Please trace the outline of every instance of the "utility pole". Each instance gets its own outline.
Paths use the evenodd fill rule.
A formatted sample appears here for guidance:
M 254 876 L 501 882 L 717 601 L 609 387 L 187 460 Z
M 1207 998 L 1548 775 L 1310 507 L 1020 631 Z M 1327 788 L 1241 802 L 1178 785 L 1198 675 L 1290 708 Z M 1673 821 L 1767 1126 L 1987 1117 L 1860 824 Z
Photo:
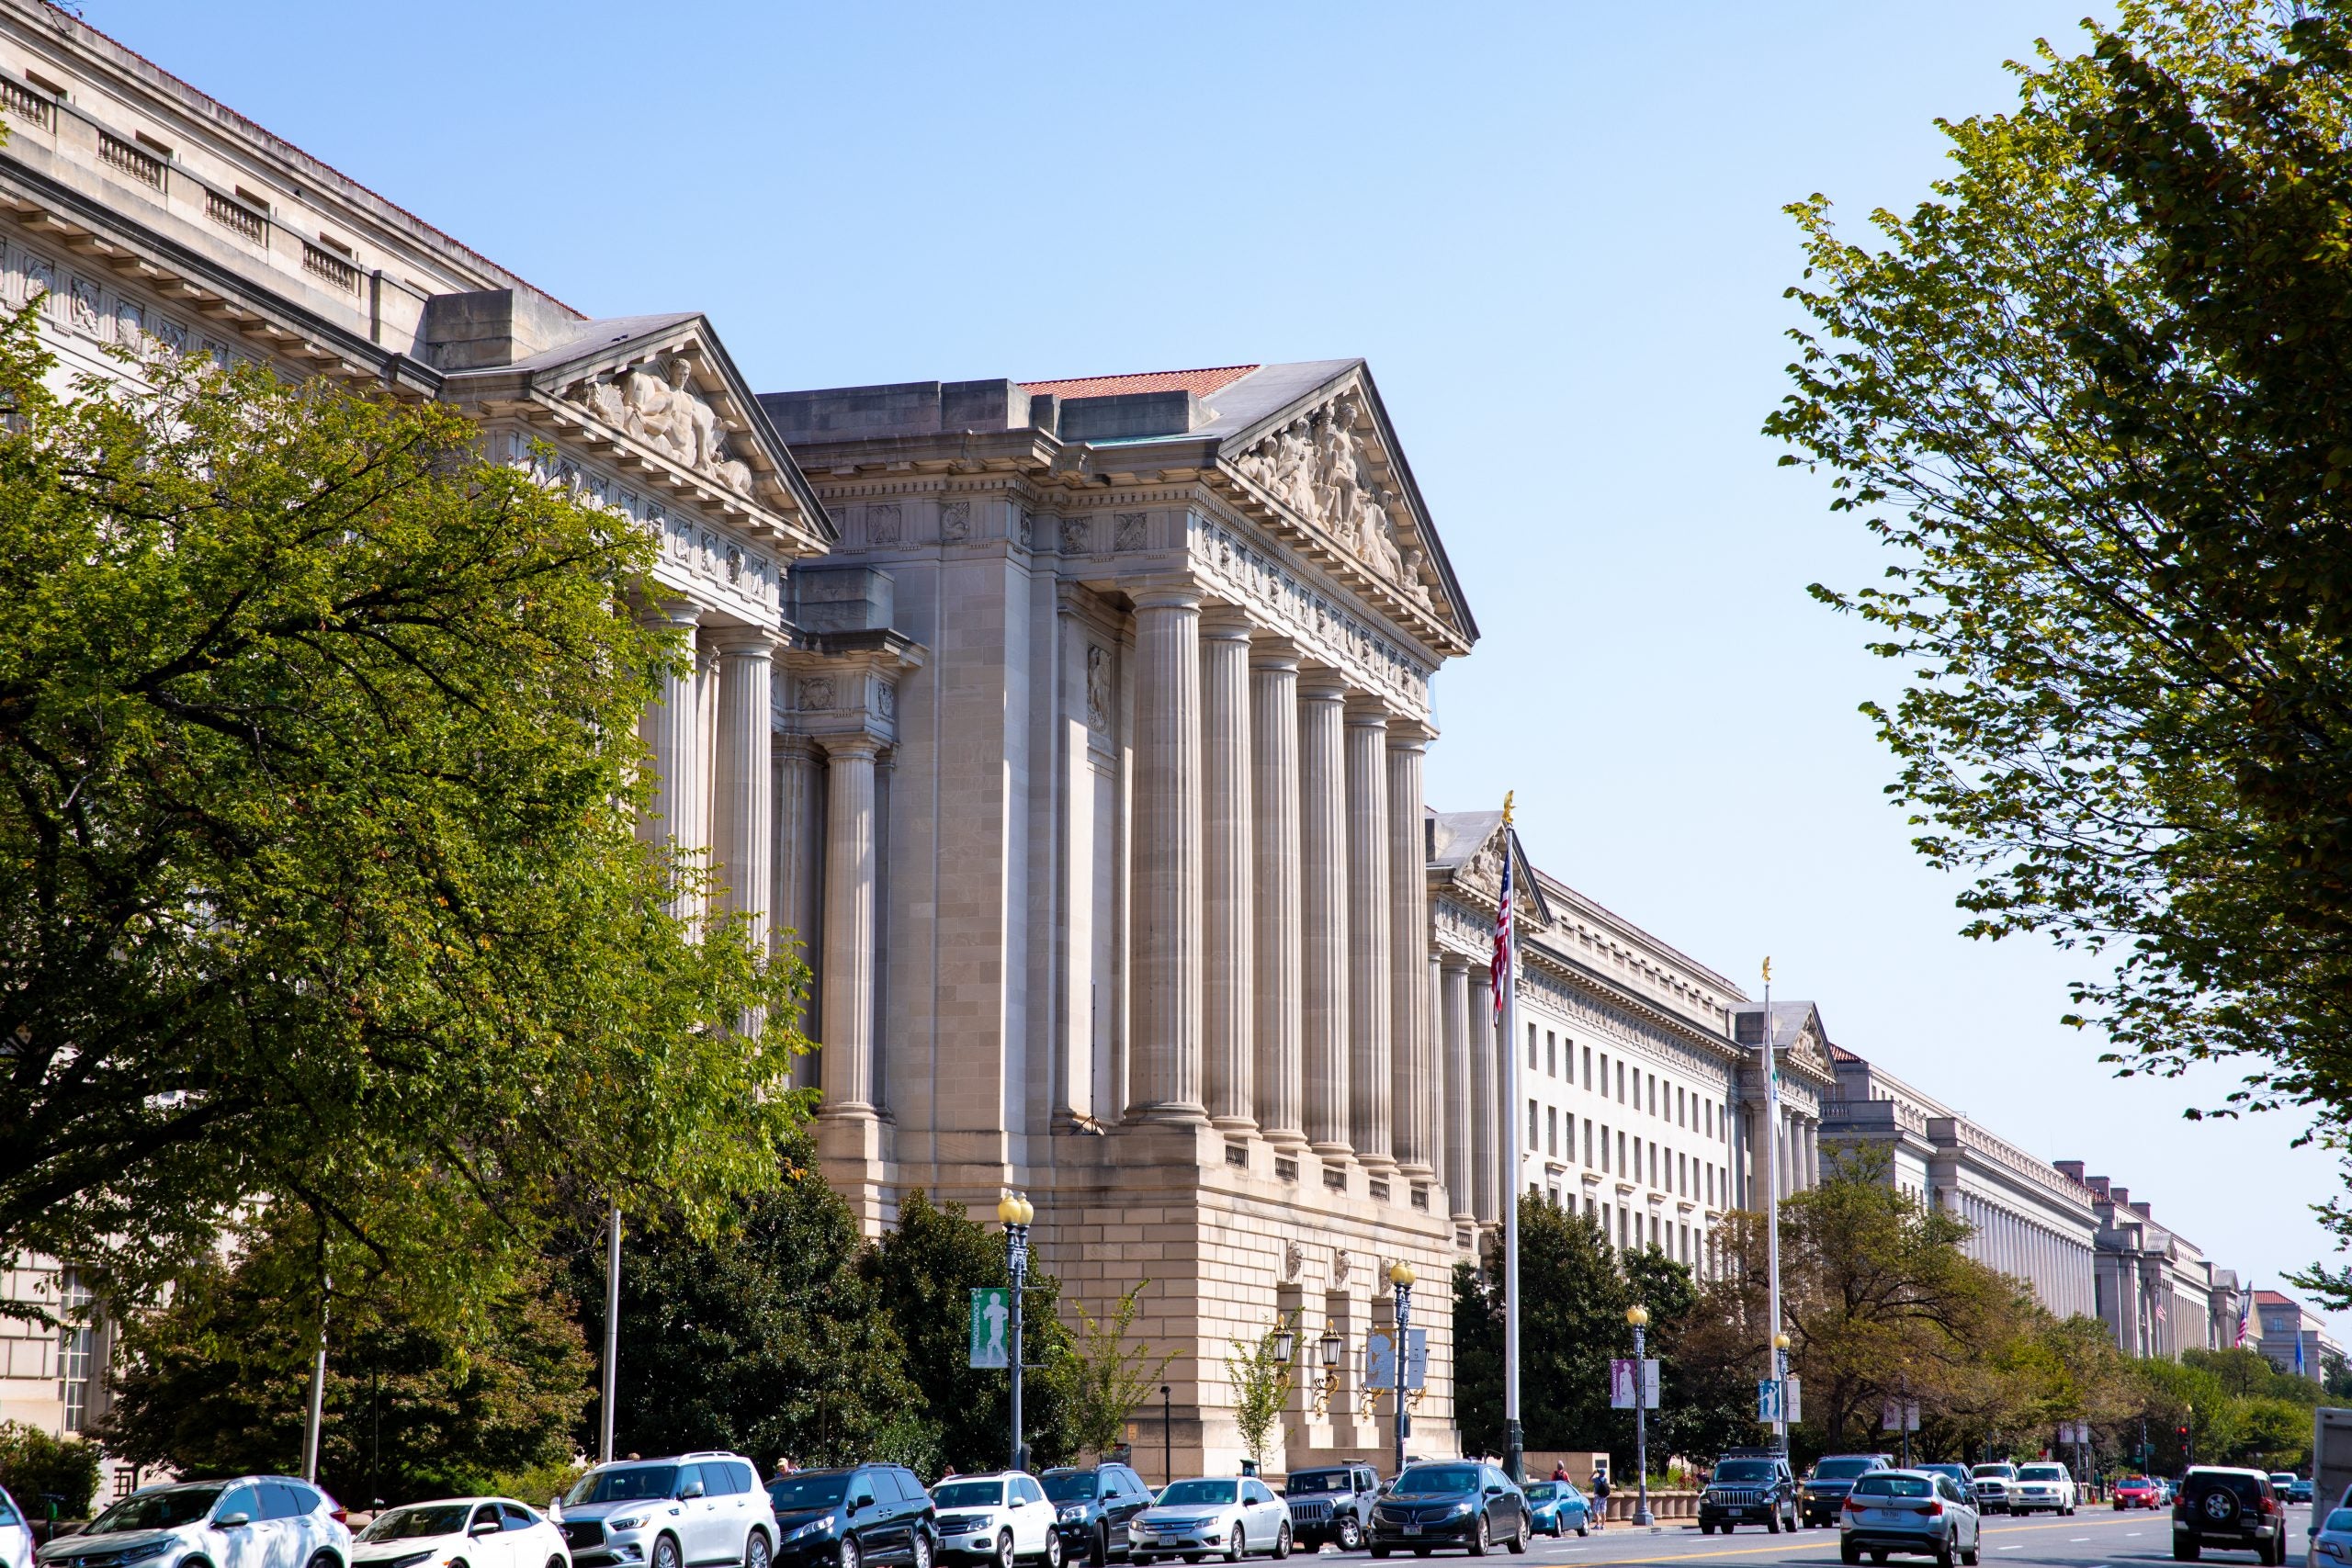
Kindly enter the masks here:
M 1761 1055 L 1766 1089 L 1766 1117 L 1769 1315 L 1770 1361 L 1775 1386 L 1774 1448 L 1783 1457 L 1788 1452 L 1787 1371 L 1787 1337 L 1782 1333 L 1779 1221 L 1779 1187 L 1780 1097 L 1775 1050 L 1775 1021 L 1771 1004 L 1771 969 L 1769 955 L 1762 964 L 1763 998 Z
M 1515 1484 L 1524 1484 L 1524 1439 L 1521 1411 L 1521 1351 L 1519 1193 L 1523 1179 L 1520 1137 L 1518 1014 L 1519 926 L 1514 879 L 1513 792 L 1507 792 L 1501 824 L 1504 863 L 1494 981 L 1495 1001 L 1503 1017 L 1502 1061 L 1503 1114 L 1506 1145 L 1502 1169 L 1502 1217 L 1504 1227 L 1504 1411 L 1506 1443 L 1506 1473 Z
M 599 1463 L 610 1463 L 615 1456 L 616 1413 L 617 1381 L 618 1323 L 622 1234 L 622 1213 L 616 1201 L 609 1209 L 607 1231 L 607 1280 L 601 1400 Z
M 323 1386 L 326 1371 L 328 1325 L 332 1286 L 330 1278 L 322 1274 L 321 1278 L 321 1314 L 318 1340 L 308 1406 L 303 1461 L 303 1480 L 316 1484 L 322 1440 Z
M 1647 1500 L 1646 1483 L 1646 1415 L 1648 1384 L 1645 1354 L 1645 1335 L 1649 1314 L 1645 1305 L 1637 1303 L 1627 1310 L 1626 1317 L 1633 1329 L 1634 1344 L 1634 1383 L 1637 1447 L 1637 1506 L 1634 1522 L 1637 1527 L 1651 1528 L 1654 1520 Z
M 1393 1380 L 1395 1399 L 1395 1472 L 1401 1475 L 1405 1467 L 1411 1416 L 1407 1409 L 1408 1327 L 1412 1288 L 1418 1276 L 1408 1262 L 1399 1258 L 1391 1268 L 1388 1274 L 1395 1291 L 1396 1330 Z
M 1005 1229 L 1011 1282 L 1009 1359 L 1011 1370 L 1011 1468 L 1019 1472 L 1026 1470 L 1026 1450 L 1023 1437 L 1023 1300 L 1028 1258 L 1028 1231 L 1035 1215 L 1035 1206 L 1023 1195 L 1008 1192 L 997 1208 Z

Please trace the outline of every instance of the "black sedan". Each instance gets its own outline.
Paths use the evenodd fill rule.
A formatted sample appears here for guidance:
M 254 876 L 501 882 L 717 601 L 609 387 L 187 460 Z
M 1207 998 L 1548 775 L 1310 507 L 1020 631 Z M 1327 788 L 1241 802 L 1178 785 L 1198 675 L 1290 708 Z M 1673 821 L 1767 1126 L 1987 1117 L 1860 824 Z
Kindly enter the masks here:
M 1531 1534 L 1529 1509 L 1523 1494 L 1496 1467 L 1468 1461 L 1408 1465 L 1373 1506 L 1368 1542 L 1372 1557 L 1384 1559 L 1393 1551 L 1408 1550 L 1423 1557 L 1442 1547 L 1482 1555 L 1503 1544 L 1515 1553 L 1527 1551 Z

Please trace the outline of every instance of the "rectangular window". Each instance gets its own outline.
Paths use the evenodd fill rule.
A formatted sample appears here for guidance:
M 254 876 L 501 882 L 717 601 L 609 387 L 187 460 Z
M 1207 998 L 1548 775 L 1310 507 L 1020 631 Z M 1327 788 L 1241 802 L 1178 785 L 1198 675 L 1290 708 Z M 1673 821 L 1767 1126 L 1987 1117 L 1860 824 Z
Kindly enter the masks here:
M 1621 1250 L 1625 1248 L 1629 1244 L 1629 1212 L 1621 1207 L 1618 1213 L 1618 1245 Z
M 1626 1103 L 1626 1076 L 1625 1066 L 1622 1059 L 1617 1063 L 1615 1088 L 1615 1097 L 1619 1103 Z
M 1611 1072 L 1610 1061 L 1605 1052 L 1600 1056 L 1600 1069 L 1599 1090 L 1604 1097 L 1608 1096 Z M 1588 1088 L 1592 1087 L 1589 1081 Z
M 1616 1134 L 1618 1168 L 1621 1173 L 1638 1175 L 1638 1173 L 1629 1171 L 1627 1165 L 1627 1134 L 1621 1131 Z
M 1532 1022 L 1527 1025 L 1527 1067 L 1532 1074 L 1538 1066 L 1537 1049 L 1537 1026 Z
M 1589 1168 L 1593 1167 L 1594 1162 L 1593 1141 L 1593 1122 L 1589 1117 L 1583 1120 L 1583 1165 Z
M 1679 1126 L 1688 1126 L 1688 1107 L 1685 1090 L 1679 1086 L 1674 1089 L 1676 1108 L 1676 1120 Z
M 1555 1156 L 1559 1154 L 1558 1138 L 1557 1112 L 1555 1108 L 1547 1107 L 1545 1111 L 1546 1136 L 1546 1149 L 1550 1156 Z
M 1611 1145 L 1610 1132 L 1604 1123 L 1600 1130 L 1600 1168 L 1605 1172 L 1610 1170 L 1610 1151 Z
M 1715 1206 L 1714 1168 L 1709 1163 L 1704 1166 L 1705 1201 L 1710 1207 Z
M 1585 1046 L 1582 1051 L 1583 1067 L 1583 1084 L 1589 1090 L 1593 1086 L 1593 1054 L 1590 1046 Z
M 1556 1035 L 1554 1032 L 1545 1031 L 1545 1071 L 1547 1076 L 1557 1078 L 1558 1075 L 1557 1044 Z
M 1648 1078 L 1648 1111 L 1654 1118 L 1659 1114 L 1658 1080 L 1655 1074 L 1649 1074 Z
M 89 1320 L 95 1297 L 74 1268 L 67 1267 L 60 1274 L 60 1396 L 64 1408 L 63 1428 L 70 1433 L 80 1433 L 88 1424 L 96 1333 Z
M 1527 1148 L 1532 1151 L 1540 1146 L 1537 1141 L 1539 1127 L 1537 1101 L 1532 1099 L 1527 1103 Z

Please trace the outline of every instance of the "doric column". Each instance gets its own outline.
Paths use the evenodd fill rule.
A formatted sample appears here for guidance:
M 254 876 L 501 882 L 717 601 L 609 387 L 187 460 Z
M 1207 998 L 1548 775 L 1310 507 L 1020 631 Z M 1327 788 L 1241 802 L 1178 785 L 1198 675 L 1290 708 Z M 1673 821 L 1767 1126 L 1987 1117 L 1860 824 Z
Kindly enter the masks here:
M 1362 1164 L 1377 1170 L 1393 1169 L 1391 970 L 1396 960 L 1391 944 L 1385 714 L 1377 705 L 1361 701 L 1350 705 L 1346 716 L 1346 800 L 1348 814 L 1349 964 L 1351 1141 Z
M 1133 890 L 1135 992 L 1132 1028 L 1133 1096 L 1128 1113 L 1142 1119 L 1193 1122 L 1203 1120 L 1203 837 L 1200 614 L 1198 593 L 1182 587 L 1146 590 L 1136 596 L 1136 633 Z
M 1460 956 L 1447 953 L 1440 962 L 1439 1001 L 1443 1040 L 1443 1179 L 1455 1220 L 1474 1218 L 1472 1112 L 1473 1076 L 1470 1055 L 1472 1033 L 1470 1011 L 1469 961 Z
M 1472 964 L 1467 971 L 1467 1038 L 1471 1167 L 1469 1175 L 1472 1213 L 1480 1224 L 1498 1223 L 1501 1216 L 1499 1199 L 1501 1145 L 1498 1066 L 1491 970 L 1487 965 Z
M 743 627 L 718 634 L 719 700 L 713 797 L 715 872 L 720 886 L 718 908 L 749 917 L 755 951 L 765 951 L 772 908 L 773 850 L 771 672 L 772 642 L 768 632 Z
M 813 742 L 804 736 L 780 735 L 774 737 L 774 868 L 771 884 L 770 945 L 780 953 L 797 953 L 811 968 L 812 988 L 802 1027 L 816 1040 L 823 1039 L 821 981 L 821 915 L 817 902 L 824 839 L 818 813 L 820 759 Z M 796 1060 L 793 1072 L 794 1087 L 819 1088 L 821 1052 L 813 1052 Z
M 1386 781 L 1390 998 L 1393 1043 L 1391 1094 L 1395 1155 L 1402 1174 L 1409 1178 L 1433 1177 L 1436 1168 L 1437 1098 L 1442 1089 L 1430 1030 L 1423 801 L 1423 770 L 1429 733 L 1408 721 L 1400 721 L 1386 732 Z
M 1201 624 L 1204 981 L 1204 1070 L 1206 1109 L 1214 1124 L 1229 1132 L 1255 1128 L 1253 1038 L 1254 970 L 1251 793 L 1251 716 L 1249 627 L 1238 617 L 1222 614 Z
M 1256 656 L 1251 671 L 1253 800 L 1255 1060 L 1255 1112 L 1261 1131 L 1272 1141 L 1294 1145 L 1304 1141 L 1303 1104 L 1304 1036 L 1298 664 L 1288 649 L 1269 648 Z
M 875 774 L 879 742 L 863 734 L 827 739 L 828 830 L 823 953 L 821 1083 L 825 1115 L 870 1117 L 875 1111 L 873 1046 L 873 964 L 877 869 Z
M 695 637 L 700 613 L 691 603 L 675 602 L 650 608 L 648 620 L 683 631 L 685 642 L 678 666 L 660 671 L 656 696 L 641 720 L 640 735 L 650 750 L 654 789 L 639 825 L 639 836 L 645 842 L 666 845 L 690 870 L 701 847 L 696 836 L 695 802 L 701 786 L 700 750 Z M 673 916 L 687 918 L 695 912 L 695 900 L 683 892 L 667 906 Z
M 1302 884 L 1304 1070 L 1306 1133 L 1317 1154 L 1330 1159 L 1349 1154 L 1349 901 L 1347 896 L 1347 801 L 1344 762 L 1344 687 L 1327 671 L 1303 675 L 1298 682 L 1300 822 Z

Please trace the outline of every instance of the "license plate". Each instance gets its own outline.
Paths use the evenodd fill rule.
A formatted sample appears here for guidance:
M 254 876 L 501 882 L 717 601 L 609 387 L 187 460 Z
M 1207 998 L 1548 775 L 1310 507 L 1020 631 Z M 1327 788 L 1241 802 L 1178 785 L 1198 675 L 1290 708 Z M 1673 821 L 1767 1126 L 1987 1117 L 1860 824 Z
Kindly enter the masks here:
M 1408 1523 L 1403 1526 L 1403 1533 L 1408 1536 L 1417 1536 L 1422 1532 L 1422 1525 L 1416 1523 Z

